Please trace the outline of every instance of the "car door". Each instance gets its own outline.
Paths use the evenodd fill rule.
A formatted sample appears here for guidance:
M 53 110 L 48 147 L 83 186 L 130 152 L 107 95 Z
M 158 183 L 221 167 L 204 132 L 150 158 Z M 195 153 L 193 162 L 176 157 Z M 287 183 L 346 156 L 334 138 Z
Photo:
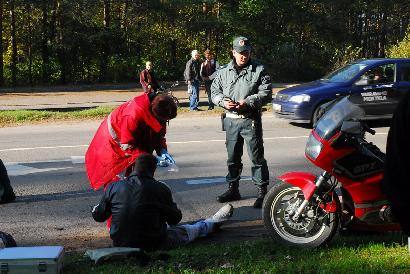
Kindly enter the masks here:
M 397 83 L 397 90 L 399 94 L 400 98 L 401 97 L 408 92 L 410 92 L 410 61 L 406 62 L 403 62 L 398 64 Z
M 361 93 L 363 100 L 363 104 L 362 106 L 366 113 L 366 118 L 390 118 L 397 104 L 399 95 L 397 88 L 396 74 L 397 68 L 396 63 L 389 63 L 373 67 L 372 67 L 365 72 L 354 84 L 352 90 L 355 93 Z

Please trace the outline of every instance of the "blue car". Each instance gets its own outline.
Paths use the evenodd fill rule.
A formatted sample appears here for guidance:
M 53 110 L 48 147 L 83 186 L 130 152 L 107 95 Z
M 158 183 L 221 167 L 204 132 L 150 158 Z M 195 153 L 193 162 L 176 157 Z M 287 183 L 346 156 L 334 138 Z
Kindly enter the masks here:
M 366 119 L 380 119 L 391 118 L 393 112 L 401 96 L 406 92 L 410 92 L 410 59 L 392 59 L 385 58 L 381 59 L 362 59 L 345 66 L 329 74 L 322 79 L 281 90 L 277 94 L 273 96 L 272 107 L 274 114 L 279 117 L 292 120 L 295 122 L 315 124 L 319 116 L 320 110 L 322 105 L 340 96 L 356 93 L 361 93 L 364 103 L 363 107 L 366 112 Z

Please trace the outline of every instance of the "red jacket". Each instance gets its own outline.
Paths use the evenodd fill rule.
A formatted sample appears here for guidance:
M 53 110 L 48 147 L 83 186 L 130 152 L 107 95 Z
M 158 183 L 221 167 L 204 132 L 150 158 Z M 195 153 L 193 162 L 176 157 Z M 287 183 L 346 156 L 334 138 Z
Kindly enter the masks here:
M 86 153 L 85 158 L 86 171 L 92 188 L 96 190 L 117 179 L 117 175 L 133 164 L 136 158 L 142 153 L 152 153 L 155 149 L 158 153 L 162 148 L 166 148 L 166 142 L 165 138 L 166 128 L 166 124 L 161 124 L 153 115 L 150 110 L 150 101 L 147 94 L 142 94 L 121 105 L 112 112 L 102 123 L 94 136 Z M 133 147 L 125 150 L 121 149 L 120 144 L 127 144 Z

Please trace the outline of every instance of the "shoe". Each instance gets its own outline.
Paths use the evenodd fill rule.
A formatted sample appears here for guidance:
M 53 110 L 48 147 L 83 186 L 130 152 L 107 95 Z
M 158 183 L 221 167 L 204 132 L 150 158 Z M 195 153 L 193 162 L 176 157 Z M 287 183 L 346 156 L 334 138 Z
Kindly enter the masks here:
M 267 192 L 267 185 L 263 185 L 258 187 L 258 194 L 257 198 L 254 203 L 253 206 L 255 208 L 262 208 L 264 198 Z
M 190 111 L 202 111 L 198 108 L 195 108 Z
M 205 221 L 213 223 L 220 226 L 231 218 L 233 214 L 233 207 L 231 204 L 227 204 L 219 209 L 212 217 L 206 219 Z
M 213 110 L 214 108 L 214 106 L 210 106 L 209 105 L 208 110 Z
M 241 196 L 239 192 L 239 183 L 237 182 L 233 183 L 230 183 L 227 191 L 217 197 L 217 201 L 221 203 L 223 203 L 240 200 L 241 198 Z

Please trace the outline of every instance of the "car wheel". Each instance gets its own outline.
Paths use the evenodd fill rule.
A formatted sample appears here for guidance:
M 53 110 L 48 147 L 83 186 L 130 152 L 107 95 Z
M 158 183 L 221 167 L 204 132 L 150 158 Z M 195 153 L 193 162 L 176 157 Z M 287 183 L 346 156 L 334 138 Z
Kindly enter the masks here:
M 325 108 L 321 107 L 326 103 L 321 103 L 316 107 L 314 111 L 311 120 L 311 122 L 312 128 L 322 116 L 325 112 Z

